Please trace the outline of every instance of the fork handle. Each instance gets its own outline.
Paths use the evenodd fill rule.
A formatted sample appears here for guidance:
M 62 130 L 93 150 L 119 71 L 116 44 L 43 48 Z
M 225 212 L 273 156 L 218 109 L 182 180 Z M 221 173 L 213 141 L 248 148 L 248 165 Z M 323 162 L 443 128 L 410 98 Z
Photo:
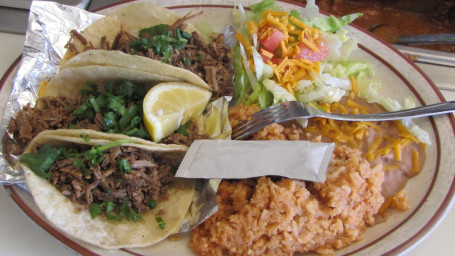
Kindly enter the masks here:
M 399 120 L 409 118 L 413 118 L 430 116 L 444 114 L 449 113 L 455 111 L 455 101 L 451 101 L 445 102 L 424 106 L 400 111 L 388 112 L 372 114 L 348 115 L 339 114 L 323 113 L 326 117 L 337 120 L 356 121 L 380 121 Z

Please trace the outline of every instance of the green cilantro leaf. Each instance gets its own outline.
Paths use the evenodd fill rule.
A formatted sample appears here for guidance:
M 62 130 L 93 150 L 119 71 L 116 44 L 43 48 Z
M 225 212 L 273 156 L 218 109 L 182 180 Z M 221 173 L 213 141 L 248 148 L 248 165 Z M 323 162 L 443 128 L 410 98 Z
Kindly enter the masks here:
M 48 171 L 53 164 L 55 163 L 62 153 L 62 149 L 57 149 L 52 147 L 48 144 L 44 144 L 37 153 L 27 153 L 21 156 L 19 159 L 20 162 L 26 165 L 36 174 L 41 177 L 46 179 L 50 177 Z
M 133 220 L 135 222 L 139 219 L 143 219 L 142 215 L 138 213 L 134 212 L 134 210 L 130 207 L 126 198 L 123 198 L 122 204 L 120 208 L 120 216 L 122 217 L 126 217 L 128 221 L 129 220 Z
M 80 137 L 84 139 L 85 142 L 89 142 L 90 140 L 89 136 L 88 138 L 86 134 L 82 133 L 81 132 Z
M 180 127 L 174 132 L 179 133 L 185 136 L 188 136 L 188 132 L 187 129 L 191 123 L 191 121 L 188 121 L 188 122 L 180 126 Z
M 117 215 L 112 213 L 112 211 L 114 211 L 117 206 L 111 201 L 107 201 L 102 203 L 103 207 L 104 205 L 105 210 L 105 214 L 107 218 L 107 219 L 112 220 L 116 220 L 120 221 L 123 219 Z
M 157 203 L 156 200 L 150 199 L 147 201 L 147 204 L 150 209 L 154 209 L 155 208 Z
M 158 216 L 159 217 L 155 217 L 156 222 L 157 221 L 160 228 L 160 229 L 164 229 L 166 224 L 166 223 L 162 218 Z
M 90 207 L 89 211 L 92 218 L 92 219 L 96 218 L 99 214 L 101 214 L 102 211 L 99 205 L 100 204 L 94 203 L 93 202 L 90 206 Z
M 92 165 L 96 165 L 100 163 L 104 160 L 104 154 L 103 152 L 108 149 L 118 146 L 119 146 L 125 143 L 131 143 L 134 141 L 126 139 L 128 140 L 117 140 L 102 146 L 95 146 L 88 150 L 84 152 L 84 156 L 87 160 L 91 160 Z
M 121 174 L 124 175 L 131 172 L 132 171 L 131 166 L 129 162 L 129 159 L 125 158 L 126 159 L 118 159 L 116 162 L 118 168 Z
M 92 174 L 90 173 L 92 173 L 90 169 L 88 169 L 84 162 L 84 161 L 79 158 L 76 158 L 74 161 L 74 165 L 81 170 L 84 175 L 87 176 Z

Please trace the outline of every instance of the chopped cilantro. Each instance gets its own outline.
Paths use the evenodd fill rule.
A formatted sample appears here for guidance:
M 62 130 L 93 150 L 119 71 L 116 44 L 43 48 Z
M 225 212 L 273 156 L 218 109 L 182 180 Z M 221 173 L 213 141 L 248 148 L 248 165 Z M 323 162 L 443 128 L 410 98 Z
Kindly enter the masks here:
M 125 158 L 126 159 L 118 159 L 116 162 L 118 168 L 122 175 L 124 175 L 131 172 L 132 171 L 131 166 L 129 162 L 129 159 Z
M 90 207 L 89 211 L 92 218 L 93 219 L 99 215 L 102 211 L 99 205 L 100 204 L 94 203 L 93 202 L 90 206 Z
M 128 221 L 129 220 L 133 220 L 135 222 L 139 219 L 143 219 L 141 214 L 134 212 L 134 210 L 129 206 L 128 201 L 126 198 L 123 198 L 122 204 L 120 208 L 120 216 L 122 217 L 126 217 Z
M 188 122 L 180 126 L 180 127 L 174 132 L 179 133 L 185 136 L 188 136 L 188 132 L 187 129 L 191 123 L 191 121 L 188 121 Z
M 148 27 L 150 28 L 145 28 L 140 30 L 139 32 L 139 36 L 142 37 L 146 36 L 147 35 L 154 35 L 158 34 L 158 35 L 166 33 L 169 27 L 169 25 L 167 24 L 159 24 L 159 25 Z
M 96 165 L 100 163 L 104 160 L 104 154 L 103 152 L 108 149 L 118 146 L 125 143 L 131 143 L 134 141 L 130 140 L 116 140 L 105 145 L 99 146 L 95 146 L 88 150 L 84 152 L 84 156 L 87 160 L 91 160 L 92 165 Z
M 147 87 L 136 84 L 128 80 L 124 80 L 120 82 L 107 82 L 105 86 L 105 93 L 98 93 L 96 84 L 88 82 L 89 89 L 85 90 L 89 96 L 87 100 L 77 109 L 74 112 L 78 120 L 93 119 L 96 113 L 101 113 L 103 118 L 103 131 L 110 133 L 120 133 L 149 140 L 150 136 L 146 130 L 142 128 L 142 102 L 144 97 L 147 92 Z
M 124 115 L 126 112 L 127 108 L 125 106 L 126 104 L 125 99 L 119 96 L 112 96 L 108 98 L 108 108 L 117 113 L 115 114 Z
M 74 163 L 75 166 L 81 170 L 83 174 L 87 176 L 90 175 L 91 175 L 92 172 L 87 167 L 84 162 L 84 161 L 79 158 L 75 158 Z
M 183 60 L 183 64 L 187 66 L 191 65 L 191 61 L 186 57 L 184 57 Z
M 166 224 L 166 223 L 162 218 L 158 216 L 159 217 L 155 217 L 156 222 L 157 221 L 160 228 L 160 229 L 164 229 Z
M 111 130 L 111 129 L 115 132 L 119 132 L 117 120 L 117 115 L 113 112 L 106 112 L 103 119 L 104 121 L 104 130 Z
M 93 96 L 89 98 L 90 103 L 91 103 L 93 108 L 97 113 L 101 111 L 99 106 L 98 105 L 94 96 Z
M 156 200 L 150 199 L 147 201 L 147 204 L 150 209 L 154 209 L 156 206 L 156 202 L 157 204 Z
M 124 130 L 127 126 L 131 124 L 132 121 L 135 117 L 140 118 L 136 115 L 138 115 L 138 109 L 137 105 L 132 105 L 134 106 L 130 106 L 126 112 L 120 119 L 118 123 L 119 124 L 119 128 L 120 130 Z
M 111 201 L 107 201 L 100 204 L 96 203 L 92 203 L 89 210 L 90 214 L 93 219 L 95 218 L 103 212 L 103 208 L 107 219 L 120 221 L 124 218 L 131 220 L 135 222 L 140 219 L 143 219 L 142 215 L 134 211 L 129 205 L 127 198 L 123 198 L 122 203 L 120 206 L 117 205 Z
M 20 162 L 26 165 L 36 174 L 41 177 L 46 179 L 50 177 L 48 171 L 53 164 L 55 163 L 62 153 L 62 149 L 53 148 L 48 144 L 44 144 L 37 153 L 27 153 L 21 156 L 19 159 Z
M 155 26 L 154 26 L 140 30 L 139 35 L 139 39 L 130 42 L 129 46 L 130 48 L 130 52 L 134 54 L 138 51 L 145 53 L 150 49 L 152 49 L 154 53 L 164 58 L 160 61 L 169 62 L 172 58 L 172 53 L 174 49 L 180 50 L 186 47 L 186 45 L 191 38 L 191 35 L 177 28 L 173 31 L 168 31 L 169 25 L 165 24 L 160 24 Z
M 93 108 L 92 110 L 92 105 L 89 100 L 83 104 L 76 110 L 74 112 L 77 117 L 81 120 L 85 119 L 89 119 L 93 118 L 95 114 Z
M 120 221 L 122 220 L 122 218 L 111 212 L 115 210 L 116 206 L 112 201 L 105 201 L 107 202 L 103 202 L 102 205 L 105 209 L 105 214 L 107 218 L 107 219 L 111 220 L 115 220 Z
M 97 85 L 89 81 L 86 82 L 87 87 L 89 87 L 89 89 L 81 89 L 80 92 L 81 95 L 96 95 L 98 91 L 98 89 Z
M 85 142 L 89 142 L 90 140 L 89 136 L 88 138 L 86 134 L 82 133 L 81 132 L 80 137 L 84 139 Z

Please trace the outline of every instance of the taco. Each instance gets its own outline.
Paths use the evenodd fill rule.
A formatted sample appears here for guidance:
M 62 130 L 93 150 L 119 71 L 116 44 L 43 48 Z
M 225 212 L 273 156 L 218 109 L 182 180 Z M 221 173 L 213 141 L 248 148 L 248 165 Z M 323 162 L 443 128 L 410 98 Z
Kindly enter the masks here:
M 135 143 L 153 146 L 157 144 L 151 141 L 151 137 L 143 124 L 143 99 L 150 88 L 161 82 L 155 74 L 120 67 L 91 65 L 82 67 L 69 67 L 61 70 L 51 80 L 48 84 L 40 88 L 40 95 L 34 107 L 30 104 L 24 107 L 10 122 L 8 126 L 8 132 L 3 137 L 2 146 L 10 164 L 14 166 L 15 158 L 22 154 L 29 143 L 40 132 L 48 130 L 60 130 L 59 134 L 64 136 L 83 137 L 88 140 L 92 137 L 113 140 L 129 138 L 134 138 Z M 208 101 L 211 95 L 210 91 L 205 90 L 206 94 L 206 101 Z M 191 86 L 195 85 L 179 82 L 171 82 Z M 194 113 L 198 116 L 202 113 Z
M 231 72 L 232 66 L 229 49 L 225 46 L 223 33 L 216 36 L 207 43 L 203 35 L 188 21 L 201 13 L 191 14 L 181 17 L 166 8 L 147 3 L 133 3 L 98 20 L 80 32 L 72 31 L 72 37 L 67 45 L 68 51 L 61 64 L 62 68 L 89 65 L 106 65 L 133 69 L 168 76 L 198 85 L 214 91 L 216 96 L 232 94 L 232 76 Z
M 173 171 L 181 160 L 187 148 L 175 145 L 160 145 L 154 146 L 135 144 L 130 140 L 112 141 L 101 139 L 93 139 L 88 142 L 81 138 L 56 135 L 51 131 L 45 131 L 35 137 L 20 160 L 24 171 L 27 185 L 36 203 L 49 222 L 68 235 L 94 245 L 107 248 L 143 247 L 159 242 L 171 234 L 178 232 L 191 203 L 194 192 L 194 185 L 193 181 L 174 178 Z

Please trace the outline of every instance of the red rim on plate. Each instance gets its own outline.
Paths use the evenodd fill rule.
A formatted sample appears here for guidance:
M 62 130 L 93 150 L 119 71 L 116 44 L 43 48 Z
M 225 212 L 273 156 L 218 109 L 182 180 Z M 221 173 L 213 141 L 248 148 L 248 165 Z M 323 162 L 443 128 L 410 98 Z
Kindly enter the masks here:
M 34 211 L 24 200 L 20 194 L 18 186 L 5 186 L 11 193 L 11 197 L 18 206 L 34 221 L 53 236 L 69 247 L 84 255 L 98 255 L 98 254 L 83 246 L 73 239 L 68 237 L 51 225 Z M 402 252 L 419 241 L 426 234 L 440 221 L 451 203 L 455 193 L 455 179 L 452 178 L 450 188 L 442 202 L 434 213 L 423 227 L 409 238 L 393 248 L 389 249 L 385 254 L 392 255 Z M 436 161 L 434 164 L 434 172 L 429 189 L 413 211 L 401 222 L 386 233 L 361 247 L 347 253 L 351 254 L 357 253 L 366 249 L 394 232 L 402 226 L 419 211 L 433 189 L 438 176 L 441 162 L 441 139 L 437 130 L 436 124 L 433 118 L 429 118 L 432 129 L 435 135 L 436 153 Z M 362 31 L 383 44 L 412 66 L 426 81 L 431 87 L 432 91 L 436 94 L 440 101 L 445 101 L 443 95 L 436 86 L 428 77 L 425 73 L 403 54 L 389 44 L 378 38 L 371 33 L 353 25 L 357 29 Z M 391 71 L 404 83 L 421 104 L 425 103 L 423 99 L 412 85 L 410 81 L 403 76 L 397 69 L 381 57 L 361 44 L 359 44 L 359 48 L 364 52 L 377 60 L 387 67 Z M 13 71 L 19 65 L 21 57 L 19 57 L 12 64 L 6 72 L 0 81 L 0 90 L 2 89 L 7 80 L 13 76 Z M 232 6 L 224 5 L 181 5 L 177 6 L 167 7 L 170 9 L 178 9 L 204 7 L 221 8 L 232 8 Z M 452 129 L 452 132 L 455 136 L 455 120 L 453 115 L 447 115 Z M 108 8 L 132 1 L 124 1 L 120 3 L 110 5 L 94 11 L 104 10 Z M 303 4 L 285 0 L 280 1 L 302 7 L 304 7 Z M 127 249 L 122 249 L 122 251 L 135 255 L 141 255 Z

